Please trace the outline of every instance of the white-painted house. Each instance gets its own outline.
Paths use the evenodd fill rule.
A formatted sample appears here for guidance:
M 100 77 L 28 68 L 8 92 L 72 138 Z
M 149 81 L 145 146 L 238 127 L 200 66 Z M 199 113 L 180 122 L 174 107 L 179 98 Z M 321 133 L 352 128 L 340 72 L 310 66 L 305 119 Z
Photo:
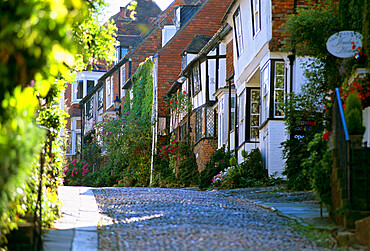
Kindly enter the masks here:
M 303 59 L 296 59 L 292 53 L 280 51 L 285 34 L 281 33 L 280 26 L 284 21 L 284 16 L 293 13 L 297 1 L 289 0 L 285 1 L 263 0 L 237 0 L 232 2 L 222 21 L 229 23 L 233 30 L 233 47 L 234 81 L 235 89 L 231 92 L 233 105 L 236 109 L 236 126 L 232 129 L 230 137 L 230 149 L 235 151 L 240 163 L 243 159 L 240 152 L 244 149 L 248 151 L 259 146 L 262 153 L 265 167 L 270 175 L 275 173 L 281 177 L 284 168 L 284 163 L 281 144 L 288 137 L 283 120 L 284 116 L 283 106 L 288 92 L 299 90 L 304 77 L 300 63 Z M 219 114 L 223 103 L 220 95 L 219 100 Z

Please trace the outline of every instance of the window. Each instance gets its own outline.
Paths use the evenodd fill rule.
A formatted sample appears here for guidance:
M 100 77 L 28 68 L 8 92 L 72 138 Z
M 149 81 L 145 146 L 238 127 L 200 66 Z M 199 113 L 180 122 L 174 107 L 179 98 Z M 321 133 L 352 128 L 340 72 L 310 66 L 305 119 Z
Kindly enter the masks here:
M 231 109 L 230 118 L 231 122 L 230 127 L 231 125 L 230 130 L 231 131 L 235 129 L 235 104 L 236 100 L 235 97 L 231 97 L 231 105 L 230 103 Z
M 120 78 L 121 84 L 120 82 L 121 90 L 121 99 L 124 95 L 124 90 L 122 89 L 126 81 L 125 69 L 125 65 L 124 65 L 120 68 L 120 72 L 121 80 Z
M 262 119 L 261 122 L 263 122 L 268 119 L 269 115 L 269 87 L 270 89 L 269 82 L 269 65 L 267 65 L 262 71 L 261 75 L 262 87 L 262 108 L 261 115 Z
M 128 48 L 121 47 L 121 52 L 120 59 L 124 57 L 128 52 L 129 51 Z
M 79 152 L 81 147 L 81 133 L 76 133 L 75 136 L 76 136 L 75 143 L 75 152 Z
M 253 36 L 255 36 L 261 29 L 261 0 L 253 0 L 251 1 L 252 7 L 252 18 L 253 32 Z
M 192 74 L 193 90 L 194 96 L 201 90 L 200 79 L 199 64 L 197 64 L 193 69 Z
M 245 140 L 245 116 L 246 106 L 245 108 L 246 100 L 246 94 L 245 96 L 246 90 L 244 89 L 242 93 L 238 96 L 238 100 L 237 105 L 238 105 L 237 109 L 238 113 L 238 124 L 239 128 L 238 132 L 239 138 L 239 142 L 244 142 Z
M 200 109 L 196 112 L 195 130 L 195 141 L 198 142 L 202 137 L 202 111 L 204 110 Z
M 251 96 L 250 103 L 250 138 L 254 138 L 258 139 L 259 137 L 259 130 L 258 130 L 260 118 L 259 103 L 260 94 L 260 90 L 256 89 L 253 89 L 252 88 L 250 98 Z
M 235 34 L 235 36 L 236 44 L 238 58 L 243 52 L 243 43 L 242 28 L 242 24 L 241 17 L 240 8 L 238 8 L 234 15 L 234 22 L 235 30 L 234 28 Z
M 285 90 L 285 63 L 283 62 L 276 62 L 275 65 L 274 87 L 274 116 L 278 117 L 282 117 L 284 116 L 284 112 L 283 110 L 284 106 Z
M 103 88 L 101 88 L 98 92 L 98 109 L 100 109 L 103 105 Z
M 75 128 L 76 130 L 80 130 L 81 128 L 81 120 L 79 119 L 77 120 L 76 118 L 75 122 L 76 124 Z
M 112 79 L 108 77 L 106 80 L 106 109 L 110 107 L 112 105 L 113 101 L 113 95 L 112 84 L 113 76 Z
M 206 110 L 206 137 L 216 137 L 217 133 L 216 132 L 216 128 L 215 128 L 217 123 L 215 123 L 215 115 L 214 111 L 212 107 L 206 107 L 205 112 Z
M 93 98 L 91 98 L 86 104 L 86 115 L 89 119 L 90 118 L 93 116 Z
M 75 93 L 76 91 L 76 99 L 82 99 L 83 97 L 83 80 L 78 80 L 77 83 L 77 87 Z
M 173 37 L 177 30 L 175 25 L 164 25 L 164 27 L 162 29 L 162 47 L 165 46 L 168 41 Z
M 87 93 L 88 93 L 93 89 L 95 82 L 94 80 L 87 80 Z
M 73 147 L 72 146 L 72 133 L 70 132 L 67 133 L 66 149 L 66 154 L 72 154 Z
M 184 123 L 184 124 L 179 127 L 179 140 L 184 140 L 186 139 L 187 131 L 187 122 Z

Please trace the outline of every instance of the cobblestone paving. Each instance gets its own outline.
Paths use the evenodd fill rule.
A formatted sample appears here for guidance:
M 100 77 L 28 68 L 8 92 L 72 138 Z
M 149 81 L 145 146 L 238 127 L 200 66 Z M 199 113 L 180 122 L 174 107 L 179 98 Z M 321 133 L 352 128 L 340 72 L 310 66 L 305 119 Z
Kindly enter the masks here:
M 316 245 L 301 237 L 293 230 L 289 226 L 292 222 L 269 211 L 232 196 L 223 196 L 216 191 L 198 191 L 179 189 L 140 188 L 105 188 L 103 189 L 95 189 L 94 193 L 101 213 L 106 216 L 104 225 L 99 232 L 99 250 L 106 250 L 249 250 L 321 250 Z

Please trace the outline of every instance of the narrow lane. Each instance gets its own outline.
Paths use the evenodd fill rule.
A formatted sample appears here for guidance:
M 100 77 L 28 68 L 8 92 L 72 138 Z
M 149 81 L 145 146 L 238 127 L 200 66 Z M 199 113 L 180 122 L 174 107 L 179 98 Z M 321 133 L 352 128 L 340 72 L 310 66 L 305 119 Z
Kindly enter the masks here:
M 315 244 L 301 237 L 293 230 L 289 226 L 292 222 L 258 206 L 230 197 L 225 197 L 217 192 L 207 191 L 196 191 L 179 189 L 141 188 L 106 188 L 93 190 L 101 213 L 106 216 L 110 223 L 99 230 L 99 250 L 321 250 Z

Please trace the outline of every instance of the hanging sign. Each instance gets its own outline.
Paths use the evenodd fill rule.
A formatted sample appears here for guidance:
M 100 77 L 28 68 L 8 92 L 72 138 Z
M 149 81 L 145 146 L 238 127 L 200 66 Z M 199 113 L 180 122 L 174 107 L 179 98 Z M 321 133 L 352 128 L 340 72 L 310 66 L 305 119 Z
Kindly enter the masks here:
M 327 49 L 329 53 L 337 57 L 342 58 L 348 58 L 354 56 L 357 51 L 355 50 L 359 47 L 362 47 L 362 35 L 359 33 L 352 31 L 342 31 L 337 33 L 336 33 L 329 37 L 326 44 Z

